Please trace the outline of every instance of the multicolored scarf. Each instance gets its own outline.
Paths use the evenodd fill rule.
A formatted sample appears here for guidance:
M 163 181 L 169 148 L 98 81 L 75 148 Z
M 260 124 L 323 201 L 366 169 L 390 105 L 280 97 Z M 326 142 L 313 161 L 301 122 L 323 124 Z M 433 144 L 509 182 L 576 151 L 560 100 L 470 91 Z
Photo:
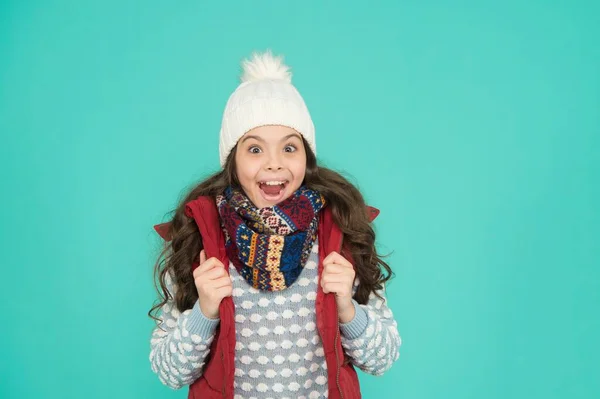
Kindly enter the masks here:
M 255 288 L 267 291 L 280 291 L 291 285 L 298 277 L 307 261 L 317 233 L 319 211 L 325 206 L 325 199 L 320 193 L 302 186 L 281 203 L 270 207 L 256 208 L 242 190 L 228 187 L 222 195 L 217 195 L 216 200 L 226 241 L 226 253 L 242 277 Z

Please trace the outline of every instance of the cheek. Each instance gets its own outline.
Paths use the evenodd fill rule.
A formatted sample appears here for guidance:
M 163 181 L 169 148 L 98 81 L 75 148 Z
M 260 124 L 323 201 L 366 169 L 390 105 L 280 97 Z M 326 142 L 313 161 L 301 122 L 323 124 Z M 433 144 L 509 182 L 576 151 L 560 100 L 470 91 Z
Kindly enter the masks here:
M 294 176 L 294 179 L 301 182 L 304 178 L 306 173 L 306 161 L 307 160 L 303 159 L 295 163 L 293 167 L 292 172 Z
M 256 177 L 258 170 L 255 164 L 244 159 L 241 156 L 239 160 L 240 161 L 236 160 L 236 174 L 241 185 L 244 186 L 250 187 L 254 185 Z
M 306 172 L 305 168 L 300 168 L 295 174 L 295 180 L 297 180 L 300 184 L 304 180 Z
M 301 164 L 298 165 L 294 167 L 290 167 L 290 172 L 292 173 L 293 177 L 292 183 L 290 187 L 292 191 L 294 191 L 299 188 L 302 184 L 304 180 L 306 171 L 305 165 Z
M 237 168 L 237 172 L 236 170 L 237 176 L 239 181 L 242 186 L 246 186 L 250 185 L 251 179 L 251 177 L 247 168 L 241 167 L 242 168 Z

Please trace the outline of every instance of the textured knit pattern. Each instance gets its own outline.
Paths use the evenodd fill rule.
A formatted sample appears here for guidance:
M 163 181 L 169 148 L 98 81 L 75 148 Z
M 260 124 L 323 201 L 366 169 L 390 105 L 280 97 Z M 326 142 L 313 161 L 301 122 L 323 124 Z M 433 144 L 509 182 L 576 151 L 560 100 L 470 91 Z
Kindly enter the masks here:
M 215 197 L 221 219 L 226 242 L 225 247 L 229 258 L 240 274 L 252 287 L 267 291 L 281 291 L 294 283 L 307 261 L 315 240 L 318 223 L 318 214 L 325 204 L 325 198 L 318 192 L 302 186 L 288 198 L 274 206 L 259 208 L 254 206 L 242 189 L 226 188 L 223 194 Z
M 233 284 L 233 295 L 236 316 L 235 398 L 327 398 L 327 369 L 321 341 L 316 328 L 315 302 L 318 282 L 318 246 L 315 242 L 309 259 L 298 280 L 286 290 L 278 292 L 261 291 L 249 286 L 231 264 L 230 268 Z M 155 328 L 152 335 L 150 359 L 152 368 L 162 383 L 174 389 L 189 385 L 199 378 L 219 321 L 208 319 L 202 315 L 197 302 L 194 307 L 181 313 L 169 302 L 162 309 L 162 326 L 166 331 Z M 356 316 L 350 323 L 340 324 L 342 345 L 354 364 L 369 374 L 380 375 L 390 368 L 393 362 L 398 359 L 401 341 L 395 320 L 385 301 L 372 295 L 367 305 L 360 305 L 354 301 Z

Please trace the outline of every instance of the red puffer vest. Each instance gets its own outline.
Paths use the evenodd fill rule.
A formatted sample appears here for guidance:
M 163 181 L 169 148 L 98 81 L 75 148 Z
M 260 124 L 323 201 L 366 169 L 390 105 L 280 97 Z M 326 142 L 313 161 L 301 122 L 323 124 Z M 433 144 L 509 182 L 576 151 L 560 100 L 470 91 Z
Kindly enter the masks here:
M 234 314 L 234 305 L 232 297 L 225 297 L 219 307 L 220 321 L 202 376 L 190 385 L 188 399 L 218 399 L 234 397 L 234 361 L 236 340 Z M 316 301 L 317 330 L 321 338 L 327 365 L 328 379 L 328 398 L 333 399 L 356 399 L 361 398 L 359 383 L 356 372 L 346 355 L 341 345 L 339 322 L 335 297 L 332 293 L 325 294 L 319 283 Z M 207 258 L 216 257 L 225 265 L 229 264 L 225 249 L 224 235 L 220 227 L 218 211 L 214 199 L 210 197 L 200 197 L 189 202 L 186 214 L 195 219 L 200 232 Z M 318 272 L 320 277 L 323 269 L 323 260 L 332 250 L 342 254 L 352 262 L 349 253 L 342 249 L 342 232 L 333 220 L 330 208 L 326 206 L 320 213 L 318 230 L 319 250 L 319 259 Z M 169 240 L 169 222 L 153 226 L 165 240 Z M 379 214 L 379 210 L 372 207 L 366 207 L 371 220 Z

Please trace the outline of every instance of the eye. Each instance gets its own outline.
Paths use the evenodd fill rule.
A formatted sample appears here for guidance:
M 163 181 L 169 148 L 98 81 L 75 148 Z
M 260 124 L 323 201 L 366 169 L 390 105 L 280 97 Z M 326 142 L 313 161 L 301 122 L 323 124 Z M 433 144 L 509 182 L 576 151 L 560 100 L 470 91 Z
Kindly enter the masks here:
M 295 152 L 297 150 L 296 146 L 292 144 L 289 144 L 285 146 L 284 149 L 285 152 Z
M 248 150 L 250 153 L 257 154 L 261 152 L 261 149 L 259 147 L 255 146 L 251 146 Z

